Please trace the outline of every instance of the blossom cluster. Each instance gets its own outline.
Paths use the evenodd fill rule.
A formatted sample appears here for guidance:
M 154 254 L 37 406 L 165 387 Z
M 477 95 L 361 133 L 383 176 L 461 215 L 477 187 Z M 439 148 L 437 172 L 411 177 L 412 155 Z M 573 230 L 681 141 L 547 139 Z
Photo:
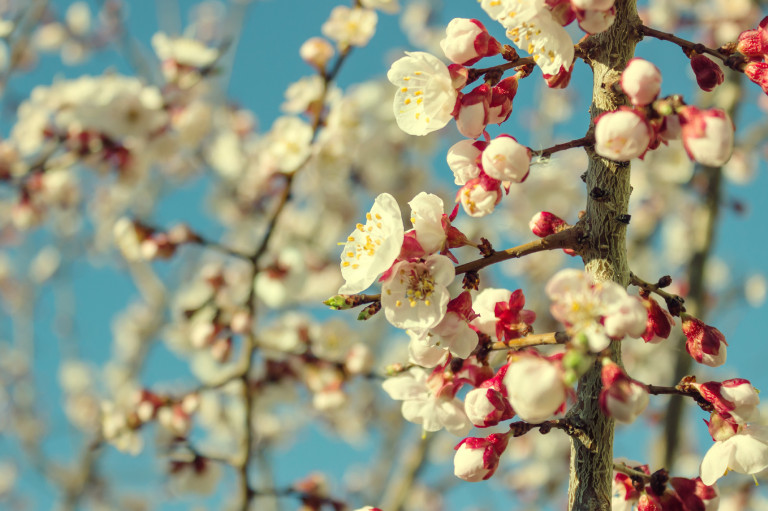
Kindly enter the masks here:
M 643 158 L 647 151 L 655 149 L 661 144 L 666 144 L 671 140 L 681 139 L 690 159 L 707 166 L 718 167 L 724 165 L 730 158 L 733 151 L 734 125 L 725 111 L 715 108 L 702 111 L 694 106 L 680 105 L 672 108 L 654 103 L 660 92 L 661 75 L 657 67 L 644 59 L 636 58 L 630 61 L 621 76 L 621 88 L 632 103 L 632 107 L 621 107 L 617 110 L 604 113 L 595 119 L 595 151 L 603 157 L 618 161 L 626 161 L 636 158 Z

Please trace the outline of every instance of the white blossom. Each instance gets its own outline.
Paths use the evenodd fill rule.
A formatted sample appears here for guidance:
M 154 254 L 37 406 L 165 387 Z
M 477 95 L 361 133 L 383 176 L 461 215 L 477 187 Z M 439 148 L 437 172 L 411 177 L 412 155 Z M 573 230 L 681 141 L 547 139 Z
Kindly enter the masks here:
M 422 52 L 406 52 L 406 56 L 393 63 L 387 74 L 388 80 L 398 87 L 394 100 L 394 113 L 398 126 L 405 132 L 412 135 L 425 135 L 442 128 L 450 121 L 457 97 L 448 68 L 439 59 L 428 53 Z

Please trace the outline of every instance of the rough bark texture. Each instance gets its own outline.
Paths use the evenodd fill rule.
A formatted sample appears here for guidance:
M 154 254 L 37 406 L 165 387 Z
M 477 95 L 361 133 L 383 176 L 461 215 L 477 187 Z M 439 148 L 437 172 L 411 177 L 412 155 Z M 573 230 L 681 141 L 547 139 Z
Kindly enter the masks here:
M 589 161 L 586 178 L 588 197 L 586 215 L 581 221 L 587 237 L 582 254 L 586 270 L 598 281 L 614 281 L 626 286 L 630 280 L 626 249 L 626 225 L 618 216 L 626 214 L 631 188 L 629 183 L 630 171 L 629 162 L 617 163 L 600 157 L 588 149 Z M 572 438 L 569 497 L 569 511 L 611 511 L 611 491 L 614 421 L 604 416 L 600 410 L 598 400 L 601 388 L 599 360 L 578 382 L 578 403 L 569 414 L 569 418 L 586 430 L 588 438 L 592 440 L 592 446 L 585 445 L 580 439 Z M 590 110 L 592 120 L 602 112 L 615 110 L 626 101 L 624 96 L 615 92 L 614 85 L 634 52 L 634 48 L 639 39 L 636 28 L 640 21 L 637 15 L 636 0 L 617 0 L 615 4 L 617 11 L 616 21 L 608 31 L 591 37 L 583 44 L 594 73 L 593 101 Z M 620 344 L 613 342 L 612 353 L 614 360 L 621 361 Z

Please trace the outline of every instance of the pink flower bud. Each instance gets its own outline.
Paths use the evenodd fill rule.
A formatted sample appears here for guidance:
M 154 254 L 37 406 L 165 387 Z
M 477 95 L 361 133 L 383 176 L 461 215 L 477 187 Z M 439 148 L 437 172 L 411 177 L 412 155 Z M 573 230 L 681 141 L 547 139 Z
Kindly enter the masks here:
M 513 100 L 516 94 L 518 87 L 518 75 L 516 74 L 499 82 L 493 89 L 488 115 L 487 124 L 500 124 L 508 119 L 513 109 Z
M 569 226 L 564 220 L 550 212 L 542 211 L 535 214 L 529 223 L 529 227 L 534 235 L 542 238 L 561 231 Z
M 768 94 L 768 63 L 762 62 L 750 62 L 745 66 L 744 71 L 745 75 L 752 81 L 757 84 Z
M 468 93 L 463 95 L 459 101 L 459 107 L 455 116 L 458 130 L 463 135 L 469 138 L 476 139 L 481 136 L 487 124 L 488 113 L 492 94 L 492 90 L 487 84 L 482 84 Z
M 473 217 L 481 217 L 490 214 L 501 200 L 502 194 L 500 187 L 500 182 L 491 178 L 482 173 L 480 176 L 469 181 L 457 192 L 457 201 L 461 202 L 463 208 L 467 214 Z
M 692 57 L 690 62 L 696 78 L 697 83 L 702 90 L 707 91 L 711 91 L 724 81 L 724 74 L 718 64 L 704 55 L 698 54 Z
M 455 184 L 460 185 L 464 185 L 470 180 L 479 176 L 481 170 L 479 164 L 483 149 L 487 146 L 487 142 L 468 140 L 465 139 L 455 144 L 448 150 L 447 157 L 447 161 L 449 168 L 453 171 Z
M 446 27 L 446 38 L 440 41 L 440 45 L 448 59 L 455 63 L 466 65 L 472 65 L 482 58 L 498 54 L 501 50 L 501 44 L 491 36 L 481 22 L 475 19 L 455 18 Z
M 320 37 L 312 37 L 303 43 L 299 51 L 300 57 L 309 64 L 319 69 L 324 69 L 326 64 L 334 56 L 334 49 L 330 42 Z
M 617 161 L 627 161 L 644 155 L 651 140 L 652 131 L 647 121 L 642 113 L 628 108 L 623 107 L 618 110 L 602 114 L 596 119 L 595 136 L 595 150 L 600 156 Z
M 511 405 L 521 419 L 531 423 L 540 423 L 550 418 L 564 407 L 566 395 L 565 386 L 562 373 L 556 364 L 533 354 L 526 353 L 518 355 L 517 359 L 511 362 L 504 378 L 504 384 L 507 389 L 507 395 Z
M 648 314 L 645 333 L 641 336 L 645 342 L 656 343 L 668 338 L 671 332 L 671 326 L 674 324 L 674 320 L 668 312 L 661 308 L 655 300 L 649 297 L 645 297 L 641 296 L 641 301 L 647 310 Z
M 609 28 L 614 22 L 616 15 L 616 11 L 615 7 L 611 7 L 604 10 L 577 10 L 577 17 L 579 20 L 579 27 L 588 34 L 595 34 L 603 32 Z
M 756 390 L 747 379 L 736 378 L 721 382 L 708 382 L 695 385 L 702 397 L 713 405 L 716 411 L 725 419 L 735 423 L 744 423 L 752 421 L 759 417 L 757 406 L 759 402 L 759 397 Z
M 464 439 L 455 447 L 456 453 L 454 459 L 454 474 L 461 479 L 471 482 L 489 479 L 498 467 L 500 455 L 506 450 L 509 434 L 492 434 L 485 438 L 468 437 Z
M 628 377 L 618 365 L 612 362 L 608 362 L 603 365 L 601 375 L 603 386 L 599 400 L 602 411 L 607 415 L 613 417 L 619 422 L 631 423 L 644 411 L 648 404 L 649 398 L 647 390 L 645 386 Z
M 743 32 L 739 35 L 736 50 L 746 57 L 757 58 L 763 58 L 768 46 L 768 34 L 765 29 L 768 22 L 768 15 L 760 23 L 757 29 L 749 30 Z
M 698 362 L 713 367 L 721 366 L 726 360 L 727 343 L 723 334 L 716 328 L 705 324 L 698 319 L 686 314 L 681 315 L 682 323 L 682 328 L 684 333 L 687 338 L 686 349 L 691 356 Z
M 508 135 L 502 135 L 492 140 L 483 151 L 482 156 L 482 166 L 485 173 L 492 178 L 502 181 L 510 181 L 520 183 L 524 181 L 528 175 L 531 157 L 531 151 L 526 147 L 520 144 L 512 137 Z
M 734 126 L 729 116 L 722 110 L 718 109 L 700 110 L 692 106 L 684 106 L 678 113 L 680 118 L 683 142 L 685 148 L 690 158 L 701 164 L 713 167 L 720 167 L 729 160 L 733 151 L 734 137 Z
M 621 78 L 621 86 L 623 91 L 629 98 L 633 105 L 638 106 L 644 106 L 649 104 L 654 101 L 660 92 L 661 76 L 659 69 L 654 65 L 648 61 L 640 58 L 633 58 L 629 62 L 626 68 L 622 73 Z
M 509 403 L 500 391 L 490 388 L 481 387 L 472 390 L 466 395 L 464 405 L 465 411 L 470 421 L 476 426 L 482 428 L 496 425 L 501 421 L 511 419 L 514 415 L 514 411 Z

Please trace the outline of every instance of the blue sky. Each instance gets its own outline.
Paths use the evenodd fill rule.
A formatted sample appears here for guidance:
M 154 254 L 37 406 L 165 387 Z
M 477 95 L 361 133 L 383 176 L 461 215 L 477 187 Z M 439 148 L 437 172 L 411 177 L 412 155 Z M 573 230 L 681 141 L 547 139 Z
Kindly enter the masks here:
M 265 130 L 278 115 L 283 92 L 287 85 L 313 71 L 298 58 L 298 48 L 307 37 L 320 35 L 320 26 L 336 2 L 332 0 L 302 0 L 291 2 L 270 0 L 255 2 L 249 9 L 237 50 L 228 92 L 232 100 L 254 112 Z M 83 356 L 97 364 L 109 359 L 110 320 L 137 293 L 127 276 L 108 268 L 95 268 L 83 263 L 73 267 L 75 293 L 78 301 L 77 332 L 83 343 Z M 768 218 L 768 203 L 762 196 L 768 185 L 765 164 L 762 157 L 758 175 L 748 187 L 727 184 L 726 197 L 747 203 L 747 212 L 741 216 L 728 209 L 724 212 L 716 254 L 730 264 L 736 277 L 754 272 L 768 274 L 764 219 Z M 718 372 L 723 378 L 737 375 L 750 379 L 757 388 L 768 388 L 768 373 L 764 370 L 766 350 L 765 306 L 755 309 L 744 306 L 718 314 L 712 322 L 724 332 L 730 343 L 728 368 Z M 53 296 L 45 292 L 38 306 L 40 345 L 36 365 L 41 404 L 50 408 L 54 433 L 44 447 L 55 459 L 69 459 L 78 448 L 77 436 L 64 426 L 64 416 L 57 407 L 60 397 L 56 391 L 56 367 L 61 356 L 50 333 Z M 279 453 L 275 460 L 277 478 L 283 485 L 314 470 L 327 469 L 333 460 L 336 467 L 351 464 L 364 464 L 370 460 L 369 445 L 357 447 L 335 441 L 320 431 L 310 431 L 286 453 Z M 397 49 L 411 49 L 392 15 L 380 14 L 378 33 L 367 47 L 354 51 L 338 78 L 341 87 L 384 74 Z M 35 84 L 48 84 L 55 75 L 70 77 L 101 73 L 109 69 L 130 73 L 130 68 L 120 54 L 110 49 L 97 54 L 86 65 L 66 68 L 54 57 L 44 57 L 39 68 L 30 74 L 13 78 L 12 89 L 21 94 Z M 638 56 L 652 57 L 665 78 L 662 93 L 685 92 L 687 98 L 694 98 L 686 59 L 678 49 L 657 41 L 644 41 L 638 49 Z M 199 210 L 191 212 L 187 205 L 204 201 L 205 184 L 189 185 L 171 195 L 157 213 L 159 224 L 183 218 L 215 235 L 217 226 Z M 160 463 L 149 454 L 133 459 L 108 448 L 105 455 L 106 474 L 121 478 L 138 492 L 152 482 L 146 467 L 160 467 Z M 160 27 L 156 11 L 171 2 L 136 0 L 130 3 L 129 28 L 150 57 L 148 40 Z M 49 509 L 55 497 L 49 486 L 25 470 L 21 489 L 36 496 L 37 509 Z M 445 2 L 445 24 L 454 16 L 479 17 L 501 39 L 501 30 L 486 19 L 475 2 Z M 170 364 L 181 376 L 184 370 L 168 354 L 151 357 L 145 375 L 148 383 L 164 376 Z M 647 453 L 647 442 L 638 442 L 636 429 L 631 438 L 620 437 L 615 454 L 642 460 Z M 560 130 L 565 134 L 580 137 L 587 123 L 586 102 L 576 105 L 577 116 Z M 474 500 L 483 487 L 463 484 L 452 495 L 455 499 L 448 509 L 457 509 Z M 535 96 L 524 81 L 515 107 L 521 109 L 535 101 Z M 589 73 L 583 63 L 578 63 L 573 83 L 582 86 L 589 83 Z M 742 114 L 747 125 L 762 121 L 764 113 L 752 107 Z M 760 92 L 756 86 L 747 86 L 748 104 L 754 104 Z M 161 509 L 188 509 L 188 502 L 162 504 Z M 0 444 L 0 457 L 18 454 L 4 442 Z M 62 12 L 70 2 L 54 0 L 50 3 Z M 196 2 L 179 1 L 183 14 Z M 526 144 L 527 133 L 512 133 Z M 703 412 L 694 411 L 695 416 L 703 418 Z

